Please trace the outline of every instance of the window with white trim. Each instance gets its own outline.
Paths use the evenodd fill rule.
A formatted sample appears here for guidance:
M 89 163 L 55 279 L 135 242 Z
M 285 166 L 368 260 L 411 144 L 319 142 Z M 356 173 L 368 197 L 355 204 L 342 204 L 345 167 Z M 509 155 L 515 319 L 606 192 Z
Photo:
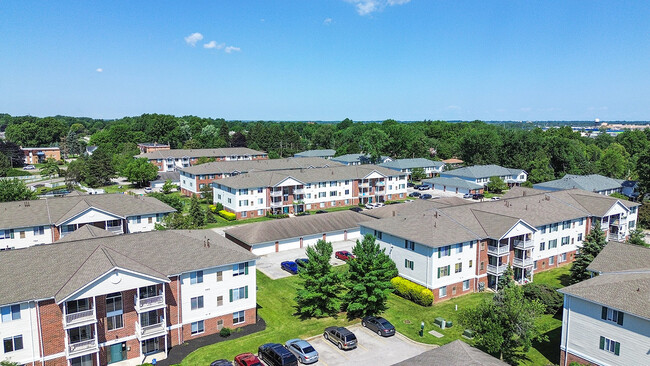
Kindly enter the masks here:
M 410 260 L 406 259 L 405 260 L 405 268 L 408 268 L 412 270 L 414 269 L 414 262 Z
M 191 334 L 193 335 L 197 334 L 205 332 L 204 331 L 204 321 L 202 320 L 200 321 L 191 323 Z
M 239 300 L 248 298 L 248 286 L 238 288 L 232 289 L 231 288 L 229 292 L 230 302 L 233 302 Z
M 199 297 L 195 297 L 191 298 L 191 310 L 194 310 L 199 309 L 204 307 L 204 297 L 202 296 L 197 296 Z
M 617 356 L 620 354 L 620 343 L 611 339 L 601 336 L 600 339 L 600 344 L 599 348 L 608 352 L 612 353 Z
M 248 275 L 248 262 L 244 263 L 240 263 L 233 265 L 233 276 L 246 275 Z
M 619 325 L 623 325 L 624 315 L 624 313 L 610 308 L 604 307 L 602 307 L 601 319 L 608 321 L 610 321 L 618 324 Z
M 44 235 L 44 226 L 33 227 L 33 235 L 35 236 Z
M 233 313 L 233 324 L 239 324 L 245 322 L 245 311 L 239 311 Z
M 4 351 L 4 353 L 7 353 L 23 349 L 23 342 L 22 335 L 16 335 L 18 336 L 8 337 L 3 339 Z
M 15 305 L 7 306 L 0 308 L 2 323 L 4 323 L 9 322 L 13 320 L 17 320 L 21 319 L 20 307 L 19 303 Z
M 447 290 L 446 285 L 445 287 L 441 287 L 439 290 L 439 298 L 442 298 L 447 296 Z
M 111 330 L 118 329 L 123 327 L 123 307 L 122 294 L 119 292 L 106 295 L 106 322 L 107 330 Z
M 203 271 L 201 270 L 201 271 L 190 272 L 190 284 L 195 284 L 204 282 L 203 281 Z
M 470 280 L 466 280 L 464 281 L 463 282 L 463 291 L 465 291 L 469 290 L 470 286 Z

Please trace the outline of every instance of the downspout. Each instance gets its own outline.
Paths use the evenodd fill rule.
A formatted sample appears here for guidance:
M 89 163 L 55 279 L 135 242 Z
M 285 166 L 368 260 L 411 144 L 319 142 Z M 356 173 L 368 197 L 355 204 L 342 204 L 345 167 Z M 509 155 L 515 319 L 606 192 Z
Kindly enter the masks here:
M 568 354 L 567 356 L 568 349 L 567 344 L 568 346 L 569 325 L 569 322 L 570 310 L 566 310 L 571 308 L 569 307 L 571 306 L 567 307 L 567 303 L 570 303 L 570 299 L 565 294 L 565 301 L 564 308 L 567 312 L 566 324 L 567 324 L 566 328 L 564 346 L 564 366 L 568 366 L 567 365 Z
M 30 325 L 30 334 L 32 329 L 33 331 L 33 325 L 31 309 L 29 309 L 29 302 L 28 305 Z M 34 351 L 33 336 L 31 338 L 32 344 L 31 348 L 32 354 L 32 366 L 36 365 L 35 364 L 34 358 L 35 359 L 34 355 Z
M 42 329 L 42 325 L 40 317 L 40 306 L 38 301 L 34 301 L 36 302 L 37 309 L 38 329 L 39 337 L 39 341 L 41 360 L 41 364 L 44 365 L 44 357 L 43 342 Z
M 180 346 L 182 343 L 182 338 L 181 340 L 182 332 L 182 325 L 180 319 L 181 304 L 182 304 L 181 300 L 180 287 L 180 275 L 178 275 L 177 278 L 177 293 L 178 299 L 176 300 L 178 305 L 177 308 L 177 325 L 181 328 L 177 328 L 179 344 Z

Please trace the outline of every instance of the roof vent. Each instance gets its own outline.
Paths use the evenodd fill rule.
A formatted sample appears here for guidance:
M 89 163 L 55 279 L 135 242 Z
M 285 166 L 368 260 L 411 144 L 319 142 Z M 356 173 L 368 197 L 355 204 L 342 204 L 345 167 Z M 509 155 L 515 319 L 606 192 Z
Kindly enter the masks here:
M 30 207 L 30 205 L 29 201 L 25 201 L 24 203 L 24 207 Z
M 393 217 L 396 216 L 396 213 L 393 209 L 392 214 Z

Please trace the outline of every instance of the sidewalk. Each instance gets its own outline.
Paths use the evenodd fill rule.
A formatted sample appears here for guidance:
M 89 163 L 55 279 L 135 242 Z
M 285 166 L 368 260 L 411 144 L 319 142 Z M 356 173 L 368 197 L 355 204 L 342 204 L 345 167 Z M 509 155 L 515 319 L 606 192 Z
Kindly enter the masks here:
M 241 330 L 232 333 L 229 337 L 221 337 L 218 333 L 186 341 L 182 344 L 174 347 L 170 349 L 167 359 L 158 361 L 156 366 L 168 366 L 180 364 L 184 358 L 192 352 L 202 347 L 224 341 L 236 339 L 241 337 L 261 331 L 266 328 L 266 322 L 260 317 L 256 324 L 249 325 L 239 328 Z M 219 358 L 215 356 L 215 360 Z

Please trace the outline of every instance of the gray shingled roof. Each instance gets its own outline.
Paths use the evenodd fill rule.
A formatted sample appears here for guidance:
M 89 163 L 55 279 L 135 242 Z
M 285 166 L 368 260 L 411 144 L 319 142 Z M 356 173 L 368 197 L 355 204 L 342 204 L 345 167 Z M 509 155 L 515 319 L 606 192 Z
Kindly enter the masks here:
M 432 184 L 436 186 L 456 187 L 471 190 L 481 189 L 485 186 L 475 183 L 459 178 L 455 177 L 451 178 L 445 177 L 434 177 L 436 178 L 431 178 L 423 180 L 423 182 Z
M 333 157 L 331 159 L 332 161 L 345 162 L 343 163 L 361 162 L 362 158 L 366 157 L 365 156 L 364 154 L 346 154 L 341 156 Z
M 442 174 L 446 176 L 466 177 L 471 178 L 489 178 L 495 176 L 500 176 L 517 175 L 524 171 L 521 169 L 515 169 L 507 168 L 496 165 L 476 165 L 474 166 L 465 167 L 443 172 Z
M 67 234 L 57 242 L 65 242 L 81 240 L 90 239 L 100 237 L 104 237 L 116 235 L 116 234 L 89 224 L 84 225 L 71 233 Z
M 58 225 L 92 207 L 123 217 L 149 214 L 175 212 L 173 208 L 152 197 L 140 196 L 134 196 L 123 194 L 105 194 L 103 195 L 92 195 L 72 196 L 57 198 L 51 198 L 29 201 L 20 201 L 0 203 L 0 229 L 20 228 L 54 224 Z
M 447 207 L 460 204 L 461 202 L 454 200 L 440 198 L 442 199 L 430 200 L 417 199 L 410 202 L 406 202 L 399 204 L 386 205 L 383 207 L 363 211 L 360 213 L 373 218 L 387 218 L 395 216 L 401 216 L 416 215 L 440 208 Z M 473 202 L 459 199 L 463 201 L 462 204 L 470 204 Z
M 444 165 L 444 163 L 440 161 L 434 161 L 422 158 L 412 158 L 410 159 L 398 159 L 380 164 L 379 165 L 387 168 L 394 169 L 409 169 L 418 168 L 433 167 L 438 168 Z
M 116 236 L 118 235 L 37 246 L 3 252 L 0 256 L 0 276 L 5 283 L 0 288 L 0 305 L 32 300 L 53 298 L 58 302 L 73 294 L 84 286 L 115 268 L 119 268 L 139 273 L 165 281 L 171 276 L 191 271 L 252 260 L 258 257 L 210 230 L 195 230 L 193 231 L 156 231 Z M 210 247 L 206 248 L 204 244 L 205 239 L 210 239 Z
M 306 157 L 304 158 L 294 158 L 274 159 L 252 160 L 228 161 L 222 161 L 196 165 L 181 169 L 181 171 L 195 175 L 208 174 L 231 174 L 234 172 L 243 173 L 255 171 L 288 170 L 328 167 L 343 166 L 340 163 L 330 160 L 318 157 Z
M 327 168 L 296 170 L 264 171 L 239 175 L 218 180 L 212 183 L 236 189 L 245 188 L 270 187 L 275 186 L 287 178 L 291 177 L 303 183 L 313 183 L 337 180 L 351 180 L 364 178 L 374 171 L 386 176 L 397 176 L 405 173 L 400 173 L 393 170 L 373 165 L 356 165 L 352 166 L 340 166 Z
M 478 349 L 471 346 L 460 340 L 456 340 L 443 346 L 424 352 L 416 356 L 395 364 L 392 366 L 428 365 L 461 366 L 506 366 L 508 364 Z
M 622 188 L 622 183 L 625 181 L 611 178 L 596 174 L 588 175 L 574 175 L 568 174 L 560 179 L 536 184 L 532 187 L 536 189 L 553 190 L 561 190 L 577 188 L 587 191 L 594 192 Z
M 650 271 L 650 249 L 640 246 L 610 241 L 587 268 L 591 271 L 605 273 L 618 272 Z
M 250 224 L 236 227 L 226 230 L 225 233 L 251 246 L 256 244 L 292 238 L 296 238 L 311 235 L 343 230 L 349 230 L 358 228 L 360 222 L 369 220 L 368 217 L 352 211 L 339 211 L 327 213 L 296 217 L 289 219 L 281 219 Z
M 137 158 L 158 159 L 191 157 L 189 158 L 210 157 L 228 157 L 234 155 L 242 156 L 243 155 L 267 155 L 265 152 L 253 150 L 245 147 L 234 147 L 230 148 L 204 149 L 182 149 L 160 150 L 150 152 L 141 154 L 134 156 Z
M 321 157 L 326 156 L 331 157 L 335 155 L 336 151 L 332 149 L 322 149 L 320 150 L 309 150 L 301 152 L 294 154 L 294 157 Z

